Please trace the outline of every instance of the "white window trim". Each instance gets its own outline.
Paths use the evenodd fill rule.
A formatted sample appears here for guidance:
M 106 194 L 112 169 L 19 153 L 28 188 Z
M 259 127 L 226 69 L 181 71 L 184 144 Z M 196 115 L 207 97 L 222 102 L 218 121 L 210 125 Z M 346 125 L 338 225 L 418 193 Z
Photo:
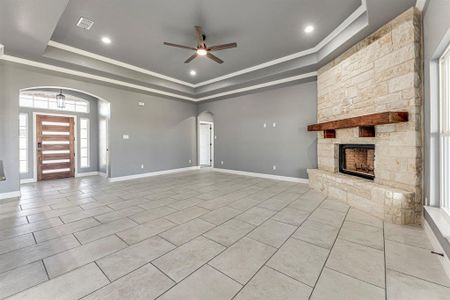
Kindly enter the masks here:
M 80 138 L 79 136 L 80 142 L 80 168 L 84 169 L 89 168 L 90 168 L 90 119 L 88 118 L 80 118 Z M 86 121 L 87 127 L 86 125 L 87 137 L 86 136 L 87 144 L 87 148 L 86 146 L 87 152 L 87 165 L 82 165 L 81 148 L 81 133 L 82 129 L 81 128 L 81 123 L 84 121 Z
M 450 151 L 444 152 L 444 138 L 450 138 L 450 115 L 449 111 L 450 101 L 450 44 L 439 60 L 439 134 L 439 139 L 440 143 L 439 152 L 440 152 L 439 157 L 440 181 L 440 207 L 450 216 L 450 193 L 449 178 L 446 177 L 444 168 L 446 163 L 450 162 Z
M 28 174 L 30 169 L 29 162 L 29 117 L 28 113 L 19 113 L 19 123 L 20 123 L 20 116 L 25 116 L 26 120 L 25 119 L 26 124 L 25 127 L 26 147 L 25 146 L 26 154 L 26 159 L 27 167 L 25 172 L 24 170 L 24 172 L 20 170 L 20 151 L 22 150 L 19 145 L 19 173 L 22 174 Z M 21 128 L 20 124 L 19 125 L 19 139 L 20 137 L 20 132 Z
M 66 101 L 71 101 L 75 102 L 75 109 L 73 110 L 65 108 L 59 109 L 61 108 L 49 108 L 51 107 L 44 108 L 36 107 L 34 101 L 34 97 L 40 96 L 41 97 L 46 98 L 47 103 L 49 103 L 50 99 L 55 100 L 58 93 L 56 92 L 29 91 L 24 91 L 20 93 L 20 97 L 27 95 L 32 97 L 33 105 L 22 105 L 19 98 L 19 106 L 22 107 L 38 109 L 54 111 L 63 112 L 70 112 L 84 114 L 90 114 L 90 102 L 87 100 L 70 95 L 66 95 Z M 77 102 L 80 102 L 86 105 L 88 111 L 84 112 L 81 112 L 76 109 Z

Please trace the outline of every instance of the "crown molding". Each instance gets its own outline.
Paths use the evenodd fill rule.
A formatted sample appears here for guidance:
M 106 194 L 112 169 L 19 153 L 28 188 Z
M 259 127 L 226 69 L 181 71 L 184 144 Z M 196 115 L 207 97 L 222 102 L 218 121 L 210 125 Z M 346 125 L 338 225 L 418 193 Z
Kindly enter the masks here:
M 193 88 L 197 88 L 227 79 L 245 74 L 266 68 L 309 55 L 318 53 L 322 49 L 362 15 L 367 12 L 367 7 L 366 0 L 361 0 L 361 5 L 328 35 L 314 47 L 309 49 L 286 56 L 260 64 L 221 76 L 195 84 L 184 81 L 139 67 L 113 59 L 74 47 L 50 40 L 48 46 L 60 49 L 107 63 L 121 67 L 155 77 L 172 82 Z M 419 1 L 425 1 L 427 0 L 417 0 Z
M 8 55 L 0 55 L 0 60 L 6 61 L 52 71 L 94 80 L 126 87 L 144 91 L 178 99 L 196 102 L 204 101 L 226 96 L 259 89 L 274 86 L 299 80 L 317 76 L 317 72 L 312 72 L 263 83 L 242 88 L 219 93 L 203 97 L 198 98 L 185 96 L 156 89 L 130 83 L 88 73 L 65 68 L 43 63 L 25 59 Z

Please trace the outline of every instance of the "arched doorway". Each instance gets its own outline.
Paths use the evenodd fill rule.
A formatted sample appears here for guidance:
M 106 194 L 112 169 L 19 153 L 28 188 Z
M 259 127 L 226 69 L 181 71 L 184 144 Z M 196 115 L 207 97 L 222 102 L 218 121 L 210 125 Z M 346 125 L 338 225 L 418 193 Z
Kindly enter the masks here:
M 44 86 L 42 87 L 33 87 L 20 90 L 19 103 L 19 168 L 21 183 L 33 182 L 42 180 L 99 175 L 109 176 L 109 132 L 108 127 L 110 115 L 110 105 L 108 101 L 89 93 L 82 91 L 65 87 Z
M 212 113 L 208 112 L 203 112 L 198 115 L 198 159 L 200 167 L 214 167 L 214 142 L 215 138 L 214 131 L 214 121 Z

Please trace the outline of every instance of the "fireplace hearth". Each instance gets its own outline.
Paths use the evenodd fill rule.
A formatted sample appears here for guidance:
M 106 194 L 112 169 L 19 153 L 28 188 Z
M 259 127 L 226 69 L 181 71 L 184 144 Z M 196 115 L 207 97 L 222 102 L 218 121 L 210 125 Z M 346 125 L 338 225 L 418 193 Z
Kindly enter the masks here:
M 375 145 L 371 144 L 339 144 L 339 172 L 351 175 L 373 180 L 375 177 Z

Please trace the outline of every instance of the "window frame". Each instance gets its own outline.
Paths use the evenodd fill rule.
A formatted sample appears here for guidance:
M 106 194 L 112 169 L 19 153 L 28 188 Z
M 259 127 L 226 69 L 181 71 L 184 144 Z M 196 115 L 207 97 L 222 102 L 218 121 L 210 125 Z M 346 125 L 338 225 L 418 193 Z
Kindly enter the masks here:
M 19 113 L 19 164 L 19 174 L 23 175 L 28 174 L 30 170 L 29 163 L 29 117 L 28 113 Z M 23 136 L 21 134 L 22 129 L 23 130 L 25 131 L 25 146 L 23 149 L 20 144 L 20 140 Z M 20 151 L 25 150 L 26 157 L 25 160 L 20 159 Z M 21 162 L 25 161 L 26 165 L 26 169 L 25 171 L 21 170 Z M 24 116 L 25 118 L 25 126 L 20 125 L 21 121 L 21 117 Z
M 71 112 L 83 114 L 90 114 L 90 101 L 70 95 L 65 95 L 65 99 L 66 103 L 71 105 L 63 108 L 52 107 L 52 104 L 56 104 L 56 96 L 58 93 L 54 92 L 32 91 L 24 91 L 20 93 L 19 102 L 19 106 L 22 107 L 38 109 L 55 111 L 64 112 Z M 81 107 L 86 107 L 86 111 L 80 111 L 78 108 Z M 31 101 L 31 104 L 25 104 L 25 98 L 28 98 L 28 101 Z M 44 104 L 46 105 L 36 105 L 36 103 Z M 73 106 L 73 109 L 69 109 L 69 106 Z
M 439 151 L 439 158 L 440 180 L 439 184 L 440 188 L 440 207 L 450 216 L 450 44 L 439 59 L 439 140 L 440 144 Z
M 80 164 L 80 168 L 84 169 L 89 168 L 90 168 L 91 164 L 90 163 L 90 119 L 88 118 L 80 118 L 79 142 Z M 86 149 L 86 154 L 87 164 L 83 166 L 83 162 L 82 149 Z M 82 134 L 83 130 L 86 130 L 86 138 L 82 138 Z M 86 139 L 86 147 L 82 147 L 82 140 Z M 82 128 L 83 124 L 83 122 L 86 122 L 86 128 L 84 129 Z

